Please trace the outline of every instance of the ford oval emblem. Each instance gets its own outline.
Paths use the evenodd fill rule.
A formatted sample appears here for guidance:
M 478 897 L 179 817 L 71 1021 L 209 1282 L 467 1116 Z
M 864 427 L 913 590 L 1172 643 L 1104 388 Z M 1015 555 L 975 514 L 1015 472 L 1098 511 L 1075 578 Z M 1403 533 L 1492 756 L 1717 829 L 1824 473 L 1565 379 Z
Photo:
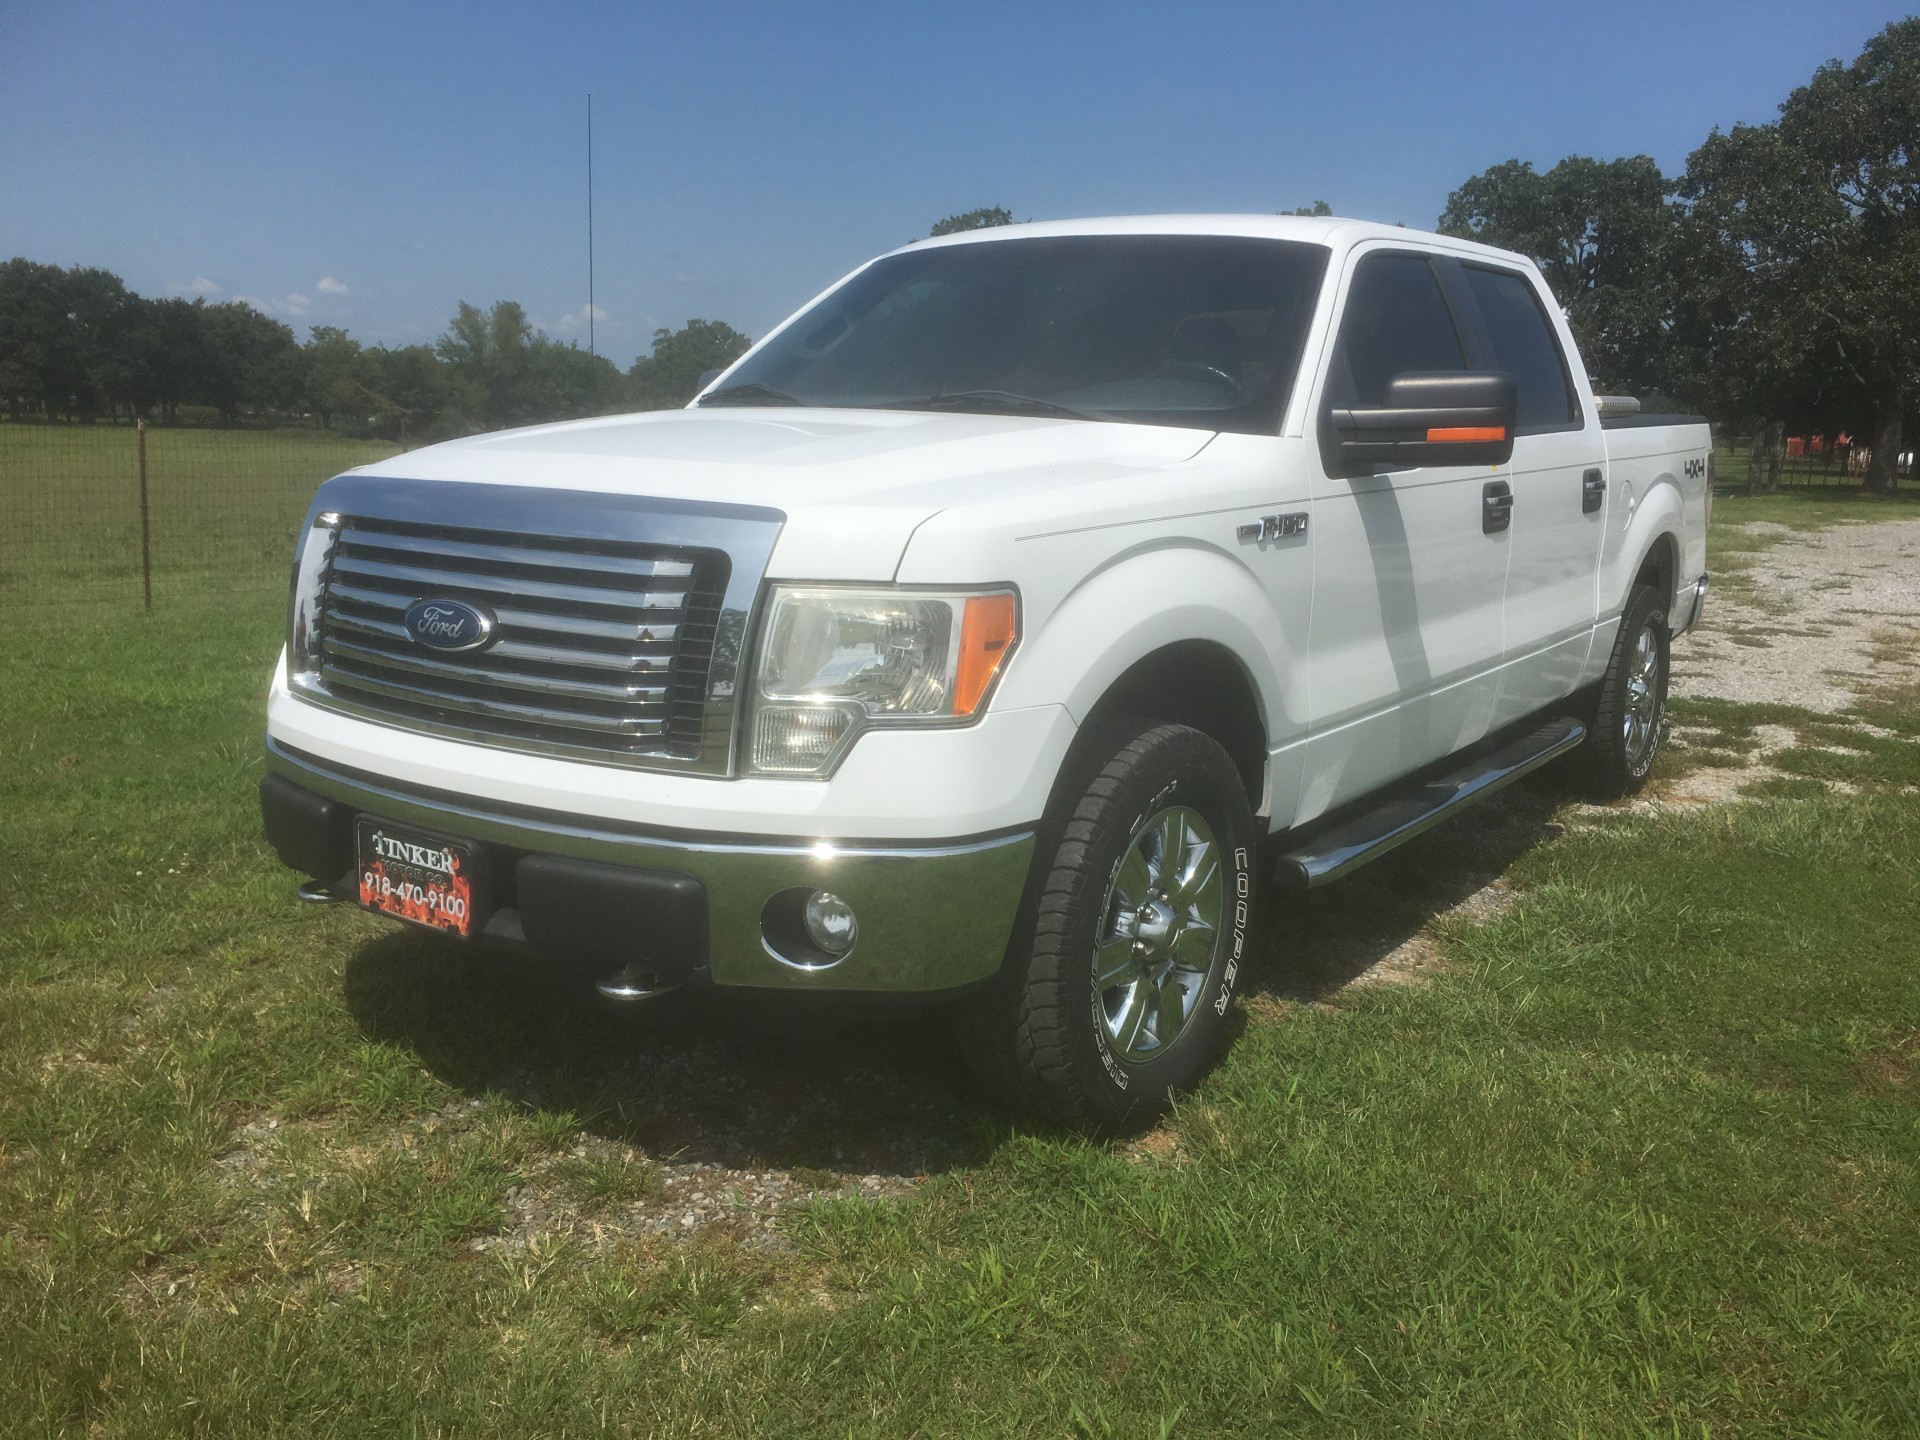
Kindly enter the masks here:
M 490 613 L 479 607 L 459 600 L 446 598 L 427 598 L 417 602 L 406 611 L 403 622 L 408 633 L 420 645 L 443 651 L 470 651 L 486 646 L 493 639 L 496 621 Z

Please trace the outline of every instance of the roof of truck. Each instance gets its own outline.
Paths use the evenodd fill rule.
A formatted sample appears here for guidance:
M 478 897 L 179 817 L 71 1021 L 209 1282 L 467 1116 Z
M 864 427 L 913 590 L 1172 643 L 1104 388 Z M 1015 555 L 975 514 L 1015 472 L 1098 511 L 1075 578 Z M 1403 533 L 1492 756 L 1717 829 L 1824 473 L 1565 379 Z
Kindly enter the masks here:
M 945 245 L 983 243 L 1029 237 L 1107 235 L 1212 235 L 1280 239 L 1320 244 L 1339 249 L 1367 239 L 1410 241 L 1463 254 L 1471 253 L 1508 262 L 1526 262 L 1523 256 L 1473 241 L 1404 226 L 1336 217 L 1248 214 L 1162 214 L 1156 215 L 1094 217 L 990 227 L 911 242 L 902 250 Z

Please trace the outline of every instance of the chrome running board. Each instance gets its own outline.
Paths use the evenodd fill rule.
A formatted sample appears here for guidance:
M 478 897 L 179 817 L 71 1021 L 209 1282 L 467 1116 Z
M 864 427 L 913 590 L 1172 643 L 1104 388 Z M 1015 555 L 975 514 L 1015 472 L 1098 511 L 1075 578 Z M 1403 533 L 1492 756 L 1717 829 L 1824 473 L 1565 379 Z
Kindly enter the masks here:
M 1312 888 L 1328 883 L 1375 859 L 1579 745 L 1586 737 L 1586 727 L 1577 720 L 1559 717 L 1495 750 L 1405 791 L 1398 792 L 1376 808 L 1335 825 L 1277 859 L 1276 880 L 1292 888 Z

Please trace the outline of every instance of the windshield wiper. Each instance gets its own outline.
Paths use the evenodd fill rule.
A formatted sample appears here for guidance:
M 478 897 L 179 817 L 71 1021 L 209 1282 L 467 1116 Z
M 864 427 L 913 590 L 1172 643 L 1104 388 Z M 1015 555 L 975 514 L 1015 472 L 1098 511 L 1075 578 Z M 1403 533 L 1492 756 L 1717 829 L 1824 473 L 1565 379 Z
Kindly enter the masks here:
M 719 404 L 802 406 L 810 403 L 789 393 L 756 381 L 749 381 L 731 385 L 704 395 L 698 402 L 700 407 Z
M 1021 414 L 1052 416 L 1088 420 L 1104 418 L 1093 413 L 1048 400 L 999 389 L 977 389 L 941 393 L 923 397 L 888 402 L 876 408 L 915 410 L 948 410 L 979 413 Z

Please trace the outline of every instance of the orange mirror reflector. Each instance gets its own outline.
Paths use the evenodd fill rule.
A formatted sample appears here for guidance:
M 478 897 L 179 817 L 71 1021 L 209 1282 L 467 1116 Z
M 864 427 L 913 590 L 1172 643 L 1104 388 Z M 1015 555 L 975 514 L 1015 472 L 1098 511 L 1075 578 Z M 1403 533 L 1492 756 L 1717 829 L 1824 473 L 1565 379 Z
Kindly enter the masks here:
M 1427 429 L 1426 438 L 1429 443 L 1454 443 L 1499 442 L 1506 439 L 1506 431 L 1504 426 L 1478 427 L 1437 427 Z
M 1003 593 L 971 597 L 965 602 L 953 694 L 953 714 L 960 717 L 972 714 L 980 702 L 1017 634 L 1015 596 Z

